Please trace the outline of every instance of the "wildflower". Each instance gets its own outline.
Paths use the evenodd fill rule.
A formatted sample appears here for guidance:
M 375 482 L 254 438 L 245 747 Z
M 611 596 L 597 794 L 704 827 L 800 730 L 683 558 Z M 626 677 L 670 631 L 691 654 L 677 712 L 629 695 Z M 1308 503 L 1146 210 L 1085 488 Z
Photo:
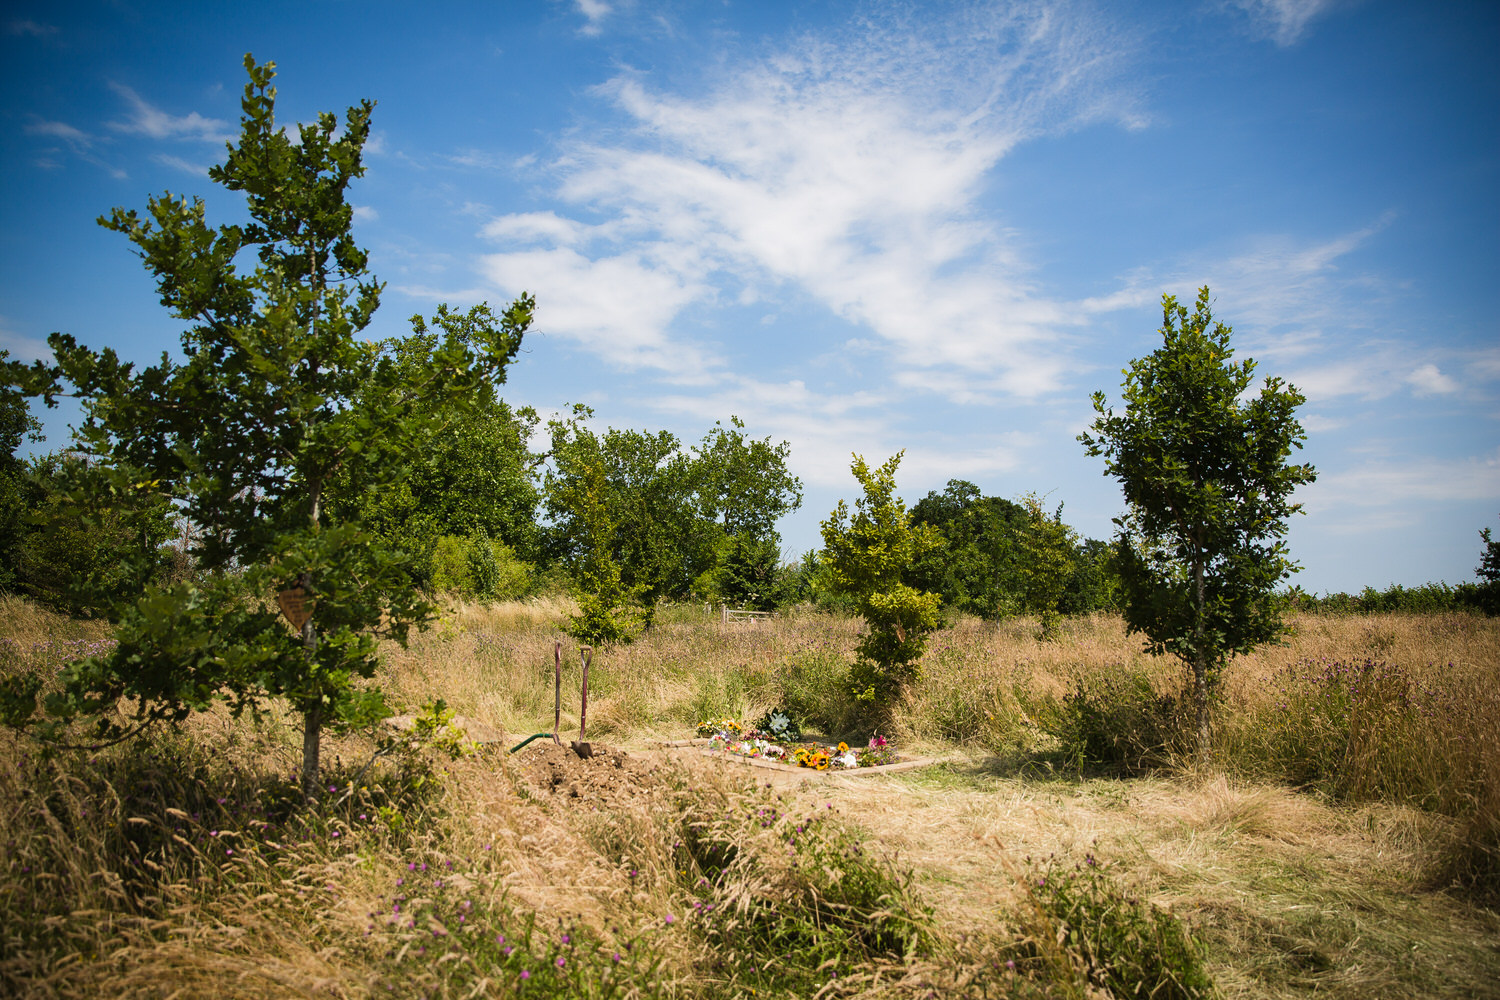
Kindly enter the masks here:
M 664 919 L 666 924 L 670 925 L 674 923 L 675 919 L 674 915 L 670 913 L 666 914 Z

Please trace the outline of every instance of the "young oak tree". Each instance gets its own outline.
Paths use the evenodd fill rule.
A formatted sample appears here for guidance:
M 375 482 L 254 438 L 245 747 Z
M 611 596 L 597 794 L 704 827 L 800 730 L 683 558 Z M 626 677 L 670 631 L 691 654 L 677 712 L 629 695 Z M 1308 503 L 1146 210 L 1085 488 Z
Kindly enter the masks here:
M 852 516 L 842 499 L 822 528 L 825 550 L 822 558 L 835 591 L 853 597 L 868 628 L 857 649 L 858 658 L 850 674 L 856 698 L 872 703 L 878 712 L 886 712 L 907 683 L 918 678 L 918 665 L 929 635 L 938 625 L 939 595 L 910 587 L 905 578 L 920 557 L 943 544 L 941 533 L 931 524 L 916 524 L 895 490 L 895 474 L 904 451 L 896 454 L 880 467 L 872 471 L 861 456 L 855 456 L 850 469 L 864 491 Z
M 158 720 L 176 721 L 223 698 L 238 712 L 270 697 L 286 698 L 303 719 L 303 792 L 316 796 L 322 728 L 373 719 L 386 711 L 377 691 L 361 690 L 353 680 L 374 675 L 377 635 L 402 639 L 432 611 L 415 593 L 405 557 L 352 522 L 337 522 L 324 504 L 324 491 L 344 468 L 357 465 L 368 489 L 401 479 L 414 445 L 504 375 L 530 323 L 533 300 L 524 294 L 498 318 L 483 304 L 463 314 L 439 308 L 432 333 L 418 316 L 412 341 L 372 343 L 359 338 L 378 306 L 381 290 L 353 236 L 346 187 L 361 174 L 373 102 L 350 108 L 341 124 L 327 112 L 290 137 L 275 121 L 274 63 L 259 65 L 247 54 L 241 135 L 210 179 L 247 197 L 248 223 L 209 227 L 203 202 L 166 195 L 149 201 L 148 218 L 117 208 L 101 224 L 128 237 L 156 281 L 162 302 L 185 327 L 180 355 L 138 372 L 109 348 L 95 352 L 58 333 L 49 339 L 57 365 L 33 367 L 28 388 L 52 402 L 70 383 L 86 411 L 79 445 L 123 482 L 149 486 L 176 504 L 197 529 L 196 558 L 211 574 L 205 583 L 152 588 L 122 612 L 113 653 L 71 665 L 45 707 L 55 721 L 97 714 L 96 736 L 117 740 Z M 279 591 L 300 599 L 309 615 L 295 633 L 267 602 Z M 13 684 L 5 705 L 11 721 L 24 714 Z M 134 726 L 113 721 L 110 712 L 130 704 Z M 424 362 L 416 366 L 401 343 L 421 343 Z
M 1100 391 L 1092 396 L 1097 419 L 1078 439 L 1090 455 L 1106 457 L 1105 473 L 1120 480 L 1128 508 L 1127 517 L 1115 519 L 1127 630 L 1145 635 L 1150 652 L 1177 655 L 1191 671 L 1199 754 L 1209 749 L 1211 699 L 1227 661 L 1277 637 L 1284 631 L 1274 591 L 1279 582 L 1297 570 L 1282 539 L 1290 516 L 1301 509 L 1289 499 L 1295 489 L 1316 479 L 1312 465 L 1288 463 L 1292 449 L 1301 447 L 1306 435 L 1293 414 L 1305 397 L 1278 378 L 1267 378 L 1257 394 L 1249 397 L 1255 362 L 1232 362 L 1231 328 L 1213 319 L 1206 285 L 1191 314 L 1171 295 L 1163 295 L 1163 346 L 1146 358 L 1132 361 L 1122 388 L 1126 412 L 1117 416 Z

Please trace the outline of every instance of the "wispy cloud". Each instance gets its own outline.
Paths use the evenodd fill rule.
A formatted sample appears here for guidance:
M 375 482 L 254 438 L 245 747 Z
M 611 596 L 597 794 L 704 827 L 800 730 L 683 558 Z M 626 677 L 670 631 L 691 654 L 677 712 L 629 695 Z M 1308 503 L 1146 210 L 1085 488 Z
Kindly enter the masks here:
M 95 139 L 92 135 L 74 126 L 61 122 L 49 121 L 38 118 L 24 126 L 24 132 L 29 135 L 45 136 L 62 141 L 75 152 L 81 153 L 93 147 Z
M 21 334 L 14 331 L 5 317 L 0 316 L 0 350 L 8 351 L 10 360 L 26 362 L 37 360 L 53 361 L 52 351 L 44 339 Z
M 166 154 L 156 154 L 151 159 L 163 165 L 168 166 L 183 172 L 199 176 L 206 176 L 209 169 L 208 164 L 195 163 L 180 157 Z
M 1494 380 L 1495 374 L 1484 375 L 1483 357 L 1468 357 L 1452 351 L 1434 358 L 1433 338 L 1420 329 L 1409 329 L 1399 307 L 1414 295 L 1401 281 L 1359 263 L 1358 253 L 1380 239 L 1398 218 L 1388 211 L 1365 225 L 1346 232 L 1319 236 L 1268 234 L 1249 236 L 1216 256 L 1200 253 L 1180 262 L 1143 267 L 1131 273 L 1120 290 L 1079 304 L 1088 313 L 1144 306 L 1167 290 L 1189 305 L 1199 286 L 1211 287 L 1215 317 L 1234 326 L 1236 349 L 1261 363 L 1260 373 L 1286 377 L 1316 405 L 1347 397 L 1376 400 L 1406 391 L 1421 397 L 1458 392 L 1461 381 L 1450 373 L 1462 366 L 1467 382 Z
M 709 288 L 685 278 L 678 269 L 660 266 L 640 250 L 592 259 L 565 247 L 486 256 L 478 262 L 481 275 L 511 295 L 527 289 L 538 295 L 537 327 L 540 332 L 570 339 L 614 365 L 630 370 L 646 367 L 667 370 L 683 381 L 701 381 L 713 363 L 699 348 L 671 343 L 664 332 L 671 319 L 687 305 L 711 295 Z
M 20 36 L 45 37 L 57 34 L 59 30 L 57 26 L 41 23 L 27 19 L 10 21 L 7 25 L 7 30 L 9 34 Z
M 613 10 L 612 5 L 602 0 L 575 0 L 577 10 L 585 19 L 585 24 L 580 30 L 581 34 L 588 36 L 598 36 L 602 31 L 602 22 Z
M 621 321 L 635 324 L 617 335 L 600 328 L 587 340 L 605 351 L 617 343 L 666 343 L 675 318 L 689 305 L 711 300 L 723 304 L 775 297 L 789 286 L 877 340 L 908 386 L 967 395 L 990 392 L 1031 395 L 1058 388 L 1067 330 L 1082 322 L 1083 311 L 1048 300 L 1033 287 L 1027 264 L 1003 231 L 983 220 L 978 203 L 988 173 L 1019 141 L 1104 119 L 1134 128 L 1144 120 L 1115 75 L 1128 56 L 1129 40 L 1078 8 L 1037 4 L 945 9 L 937 18 L 890 15 L 864 22 L 846 38 L 804 38 L 778 52 L 730 71 L 704 96 L 662 93 L 631 73 L 621 74 L 596 91 L 624 116 L 625 133 L 617 142 L 573 142 L 551 167 L 561 202 L 605 222 L 589 227 L 549 212 L 504 216 L 486 226 L 485 234 L 553 248 L 487 255 L 482 268 L 541 290 L 542 280 L 526 280 L 527 268 L 542 268 L 562 297 L 595 298 L 595 270 L 613 271 L 670 292 L 648 310 L 625 310 Z M 675 367 L 680 353 L 661 351 L 648 356 Z M 923 369 L 948 369 L 946 379 L 909 374 Z M 653 247 L 649 256 L 628 257 L 640 241 Z
M 1306 35 L 1313 22 L 1341 5 L 1341 0 L 1232 0 L 1233 5 L 1249 16 L 1252 28 L 1259 37 L 1268 38 L 1283 47 L 1294 45 Z
M 221 142 L 231 138 L 226 122 L 218 119 L 207 118 L 194 111 L 184 116 L 174 116 L 147 102 L 128 86 L 112 81 L 109 86 L 129 104 L 129 119 L 109 123 L 109 129 L 123 133 L 144 135 L 154 139 L 177 138 Z
M 1321 472 L 1316 483 L 1298 494 L 1310 513 L 1356 509 L 1382 509 L 1399 512 L 1408 511 L 1413 521 L 1431 517 L 1430 510 L 1412 511 L 1413 506 L 1495 499 L 1500 496 L 1500 449 L 1487 454 L 1453 458 L 1406 456 L 1391 460 L 1375 460 L 1341 470 Z
M 72 155 L 85 162 L 102 169 L 116 179 L 124 179 L 127 175 L 124 170 L 101 157 L 96 151 L 97 146 L 108 143 L 108 138 L 97 136 L 64 122 L 50 121 L 35 116 L 22 128 L 25 134 L 62 143 L 42 150 L 32 162 L 41 169 L 54 170 L 63 168 L 63 161 L 55 157 L 65 146 Z

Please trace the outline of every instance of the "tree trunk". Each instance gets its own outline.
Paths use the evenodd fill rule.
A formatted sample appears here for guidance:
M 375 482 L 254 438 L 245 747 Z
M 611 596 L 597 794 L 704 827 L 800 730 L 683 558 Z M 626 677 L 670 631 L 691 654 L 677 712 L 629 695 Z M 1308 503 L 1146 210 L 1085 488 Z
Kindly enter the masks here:
M 1197 740 L 1197 758 L 1200 763 L 1207 763 L 1211 747 L 1209 689 L 1209 674 L 1210 658 L 1205 648 L 1206 589 L 1204 560 L 1200 541 L 1193 554 L 1193 568 L 1195 589 L 1194 642 L 1193 672 L 1194 676 Z
M 322 716 L 322 704 L 320 700 L 304 713 L 304 727 L 302 789 L 305 800 L 310 804 L 317 800 L 320 789 L 319 779 L 320 759 L 320 743 Z
M 1199 762 L 1207 762 L 1211 749 L 1211 729 L 1209 688 L 1207 672 L 1208 668 L 1206 657 L 1200 655 L 1193 665 L 1197 739 L 1197 757 Z
M 319 793 L 320 749 L 322 714 L 322 700 L 320 691 L 318 696 L 304 712 L 304 727 L 302 789 L 305 800 L 310 804 L 316 801 Z M 315 661 L 317 634 L 314 619 L 310 616 L 301 629 L 308 680 L 316 676 Z M 312 531 L 317 532 L 320 509 L 321 477 L 316 477 L 310 482 L 308 515 Z M 311 573 L 305 571 L 299 575 L 299 585 L 307 596 L 311 595 Z M 316 303 L 315 299 L 313 325 L 316 329 Z
M 319 696 L 304 712 L 304 727 L 302 788 L 305 799 L 310 803 L 316 800 L 319 790 L 320 748 L 322 713 L 322 700 Z M 313 619 L 309 617 L 302 627 L 302 635 L 306 668 L 310 679 L 314 675 L 317 635 Z M 310 594 L 311 574 L 304 572 L 299 577 L 299 583 L 305 594 Z M 315 517 L 317 502 L 314 498 L 313 507 Z

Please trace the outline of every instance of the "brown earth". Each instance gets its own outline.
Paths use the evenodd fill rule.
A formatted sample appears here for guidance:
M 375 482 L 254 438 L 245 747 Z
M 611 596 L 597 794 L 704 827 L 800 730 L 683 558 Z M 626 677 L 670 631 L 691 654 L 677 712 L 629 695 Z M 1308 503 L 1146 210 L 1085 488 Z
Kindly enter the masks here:
M 513 756 L 523 780 L 539 792 L 574 801 L 579 805 L 613 805 L 629 801 L 648 792 L 659 783 L 657 773 L 661 763 L 632 755 L 600 743 L 592 743 L 592 756 L 582 758 L 567 745 L 558 745 L 549 741 L 537 741 Z

